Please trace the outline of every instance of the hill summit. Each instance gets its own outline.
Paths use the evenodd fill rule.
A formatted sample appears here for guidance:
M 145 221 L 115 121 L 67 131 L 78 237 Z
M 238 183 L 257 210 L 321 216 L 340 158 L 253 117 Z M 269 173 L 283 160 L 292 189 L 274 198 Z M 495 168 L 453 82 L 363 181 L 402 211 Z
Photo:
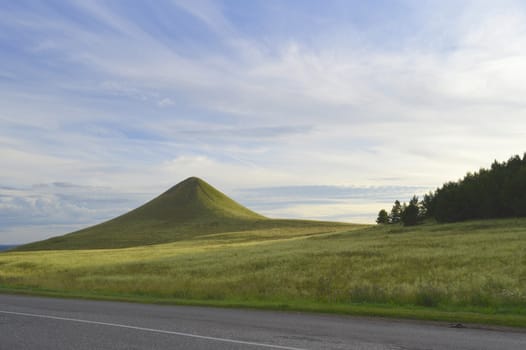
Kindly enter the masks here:
M 206 182 L 196 177 L 191 177 L 174 186 L 149 202 L 123 215 L 108 221 L 79 231 L 18 247 L 17 250 L 85 249 L 104 248 L 118 248 L 171 242 L 196 236 L 206 234 L 245 230 L 250 229 L 258 223 L 269 219 L 252 211 L 236 202 Z
M 213 222 L 222 222 L 230 220 L 255 220 L 264 219 L 264 217 L 254 212 L 239 204 L 200 178 L 195 177 L 191 177 L 174 186 L 156 198 L 140 207 L 116 219 L 121 221 L 143 219 L 153 219 L 176 223 L 187 223 L 194 222 L 198 223 Z

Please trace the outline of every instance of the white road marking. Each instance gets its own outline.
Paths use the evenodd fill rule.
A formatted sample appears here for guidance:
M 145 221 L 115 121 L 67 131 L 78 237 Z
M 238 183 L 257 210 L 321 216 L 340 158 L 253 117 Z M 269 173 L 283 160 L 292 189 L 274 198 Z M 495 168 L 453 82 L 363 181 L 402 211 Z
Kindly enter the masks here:
M 291 350 L 306 350 L 306 349 L 284 346 L 253 342 L 233 339 L 199 335 L 195 334 L 180 332 L 163 330 L 120 324 L 86 320 L 46 315 L 19 312 L 5 311 L 0 310 L 0 314 L 7 314 L 30 317 L 49 319 L 74 322 L 87 324 L 91 324 L 115 327 L 157 333 L 181 336 L 200 339 L 215 341 L 238 344 L 254 346 L 274 349 Z

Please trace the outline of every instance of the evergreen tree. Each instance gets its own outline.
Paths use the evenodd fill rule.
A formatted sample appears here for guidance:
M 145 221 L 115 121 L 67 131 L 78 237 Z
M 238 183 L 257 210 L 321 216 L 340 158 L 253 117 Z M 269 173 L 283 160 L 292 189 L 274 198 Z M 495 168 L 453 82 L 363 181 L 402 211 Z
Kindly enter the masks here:
M 423 218 L 433 217 L 434 215 L 435 197 L 433 192 L 429 192 L 429 193 L 424 195 L 423 199 L 420 204 L 421 210 L 421 214 Z
M 432 217 L 441 222 L 452 222 L 473 219 L 478 219 L 512 217 L 526 217 L 526 152 L 522 158 L 518 156 L 511 157 L 508 161 L 504 162 L 493 161 L 489 169 L 481 169 L 477 172 L 467 173 L 465 177 L 457 181 L 448 182 L 433 192 L 425 195 L 420 203 L 415 195 L 407 205 L 396 200 L 388 218 L 392 224 L 402 221 L 405 225 L 414 223 L 415 212 L 417 217 L 416 222 L 424 218 Z
M 404 209 L 401 215 L 401 220 L 405 227 L 406 226 L 411 226 L 416 225 L 419 221 L 419 210 L 418 205 L 414 203 L 416 202 L 410 201 L 409 205 Z
M 389 216 L 386 210 L 382 209 L 379 212 L 378 216 L 376 220 L 377 224 L 389 224 Z
M 402 206 L 400 202 L 401 201 L 396 200 L 391 210 L 389 217 L 389 221 L 394 224 L 399 223 L 401 220 Z

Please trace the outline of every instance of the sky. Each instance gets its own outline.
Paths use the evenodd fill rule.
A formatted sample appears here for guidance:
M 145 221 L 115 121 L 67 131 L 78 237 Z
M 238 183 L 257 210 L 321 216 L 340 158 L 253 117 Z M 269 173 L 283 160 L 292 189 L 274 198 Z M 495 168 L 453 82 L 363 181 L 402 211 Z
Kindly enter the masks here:
M 395 199 L 405 200 L 424 193 L 467 173 L 524 152 L 526 123 L 526 6 L 523 1 L 360 1 L 256 0 L 208 1 L 204 0 L 112 1 L 19 1 L 0 1 L 0 244 L 23 243 L 69 232 L 115 217 L 141 204 L 190 176 L 199 176 L 239 202 L 267 216 L 373 223 L 380 208 L 389 209 Z

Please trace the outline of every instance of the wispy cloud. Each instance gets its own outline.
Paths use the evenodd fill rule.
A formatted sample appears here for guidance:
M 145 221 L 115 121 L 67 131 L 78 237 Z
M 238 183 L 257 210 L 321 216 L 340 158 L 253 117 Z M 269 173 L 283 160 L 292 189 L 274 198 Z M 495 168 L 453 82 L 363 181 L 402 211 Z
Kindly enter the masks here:
M 168 98 L 164 98 L 159 101 L 158 102 L 158 106 L 161 107 L 166 107 L 175 105 L 175 103 L 172 99 Z
M 226 191 L 258 187 L 329 185 L 386 189 L 390 186 L 431 188 L 491 162 L 523 151 L 523 136 L 526 131 L 523 77 L 526 71 L 526 9 L 520 1 L 492 2 L 335 2 L 328 5 L 313 1 L 295 2 L 256 1 L 237 3 L 210 1 L 107 2 L 97 1 L 54 2 L 43 4 L 21 2 L 0 4 L 0 157 L 2 164 L 0 184 L 37 192 L 30 184 L 64 182 L 112 188 L 118 193 L 139 192 L 155 194 L 190 175 L 201 176 Z M 298 203 L 294 211 L 277 206 L 266 210 L 274 215 L 310 216 L 322 208 L 315 202 L 303 207 Z M 371 210 L 361 207 L 341 209 L 372 221 Z M 324 203 L 328 215 L 340 203 Z M 86 219 L 99 217 L 86 211 Z M 38 206 L 25 209 L 38 212 Z
M 414 186 L 328 186 L 328 185 L 305 186 L 268 187 L 250 188 L 235 191 L 234 195 L 244 203 L 261 213 L 271 217 L 289 218 L 291 217 L 331 221 L 342 221 L 362 223 L 370 223 L 372 218 L 376 216 L 381 207 L 389 210 L 395 200 L 407 200 L 415 194 L 423 194 L 430 190 L 430 188 Z
M 43 239 L 52 235 L 62 234 L 107 220 L 136 207 L 151 198 L 151 193 L 133 193 L 127 192 L 123 193 L 110 188 L 79 185 L 68 183 L 51 183 L 49 184 L 39 184 L 26 188 L 18 188 L 4 187 L 0 188 L 0 229 L 2 242 L 18 243 L 30 240 Z M 29 235 L 30 239 L 26 239 L 25 235 Z

